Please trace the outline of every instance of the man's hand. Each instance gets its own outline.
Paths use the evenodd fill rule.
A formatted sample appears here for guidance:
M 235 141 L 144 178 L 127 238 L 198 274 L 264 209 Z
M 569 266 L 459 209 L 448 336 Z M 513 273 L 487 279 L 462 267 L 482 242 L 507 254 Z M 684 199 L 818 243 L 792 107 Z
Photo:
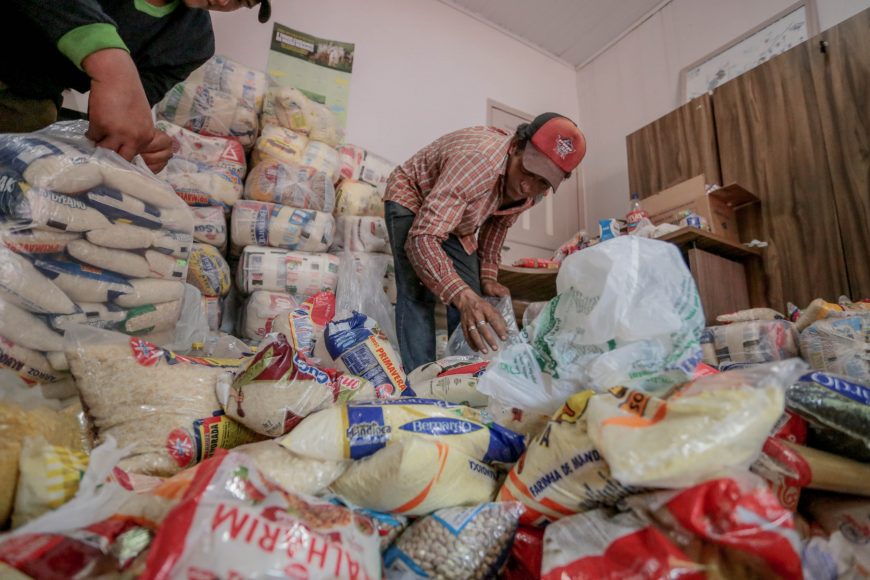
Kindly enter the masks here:
M 483 279 L 481 282 L 481 288 L 484 296 L 502 297 L 506 296 L 510 296 L 510 291 L 508 288 L 494 280 L 488 279 Z
M 82 67 L 91 79 L 88 116 L 90 121 L 87 136 L 99 146 L 115 151 L 128 161 L 154 141 L 156 129 L 153 124 L 150 108 L 135 65 L 129 54 L 121 49 L 108 48 L 92 53 L 82 61 Z
M 489 346 L 494 351 L 498 350 L 497 336 L 503 341 L 507 339 L 506 323 L 501 315 L 485 300 L 478 296 L 472 289 L 466 289 L 453 300 L 453 304 L 461 313 L 461 323 L 466 340 L 473 350 L 487 354 Z
M 172 149 L 172 139 L 164 132 L 156 130 L 151 141 L 140 153 L 142 158 L 151 171 L 156 174 L 164 168 L 173 154 Z

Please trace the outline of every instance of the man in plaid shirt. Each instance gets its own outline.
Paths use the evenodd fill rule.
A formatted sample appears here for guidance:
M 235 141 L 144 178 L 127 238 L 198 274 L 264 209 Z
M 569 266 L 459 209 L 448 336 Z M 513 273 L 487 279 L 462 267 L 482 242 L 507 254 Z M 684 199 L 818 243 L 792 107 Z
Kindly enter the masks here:
M 510 291 L 497 281 L 500 254 L 507 232 L 522 212 L 532 207 L 550 190 L 555 191 L 579 164 L 586 152 L 585 137 L 571 120 L 555 113 L 545 113 L 518 127 L 513 136 L 493 127 L 473 127 L 453 132 L 436 140 L 394 170 L 388 181 L 385 198 L 385 215 L 395 266 L 398 295 L 396 310 L 397 331 L 405 370 L 409 372 L 435 358 L 435 333 L 434 310 L 436 297 L 448 306 L 448 330 L 451 334 L 460 323 L 467 341 L 476 350 L 487 353 L 489 348 L 498 350 L 496 337 L 506 340 L 506 324 L 500 314 L 480 296 L 508 296 Z

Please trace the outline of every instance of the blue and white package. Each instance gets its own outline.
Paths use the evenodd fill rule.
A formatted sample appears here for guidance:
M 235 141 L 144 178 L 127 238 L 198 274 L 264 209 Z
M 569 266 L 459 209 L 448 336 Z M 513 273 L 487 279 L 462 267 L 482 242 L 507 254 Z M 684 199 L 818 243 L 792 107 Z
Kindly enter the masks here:
M 495 578 L 511 547 L 519 516 L 519 503 L 486 503 L 475 507 L 459 507 L 442 509 L 413 523 L 384 554 L 384 578 Z
M 483 463 L 515 463 L 525 450 L 525 441 L 523 436 L 492 422 L 486 414 L 469 407 L 434 399 L 402 397 L 395 399 L 353 402 L 332 407 L 308 416 L 282 440 L 282 444 L 297 454 L 314 459 L 331 460 L 360 459 L 371 455 L 395 441 L 413 437 L 444 443 Z
M 337 317 L 327 325 L 324 333 L 326 348 L 341 370 L 366 379 L 372 383 L 380 396 L 398 396 L 403 394 L 408 387 L 400 358 L 375 320 L 354 310 L 349 317 L 341 318 Z
M 75 302 L 98 303 L 107 302 L 127 293 L 131 293 L 133 289 L 126 278 L 98 268 L 83 265 L 75 262 L 45 259 L 36 259 L 33 264 L 36 268 L 69 296 Z

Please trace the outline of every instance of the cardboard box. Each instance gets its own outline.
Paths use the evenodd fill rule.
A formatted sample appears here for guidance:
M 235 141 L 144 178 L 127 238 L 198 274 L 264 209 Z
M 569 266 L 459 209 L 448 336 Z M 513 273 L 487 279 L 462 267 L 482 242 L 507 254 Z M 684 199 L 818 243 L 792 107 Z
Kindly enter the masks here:
M 648 213 L 653 224 L 670 223 L 678 224 L 680 220 L 674 215 L 682 211 L 687 210 L 705 218 L 710 227 L 711 232 L 739 243 L 737 216 L 736 210 L 745 206 L 759 201 L 757 197 L 737 184 L 729 184 L 708 194 L 706 192 L 706 181 L 704 175 L 699 175 L 644 199 L 640 201 L 643 207 Z

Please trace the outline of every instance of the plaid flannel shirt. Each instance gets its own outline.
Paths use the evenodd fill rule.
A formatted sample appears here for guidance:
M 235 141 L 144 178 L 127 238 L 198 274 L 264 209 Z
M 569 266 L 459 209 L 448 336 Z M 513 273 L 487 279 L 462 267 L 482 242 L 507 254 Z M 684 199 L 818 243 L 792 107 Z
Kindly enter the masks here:
M 501 249 L 508 231 L 522 213 L 536 202 L 531 199 L 516 207 L 501 210 L 509 147 L 512 136 L 494 127 L 472 127 L 445 135 L 424 148 L 392 172 L 387 185 L 385 199 L 398 203 L 417 214 L 404 248 L 422 282 L 446 304 L 450 304 L 457 295 L 469 287 L 461 279 L 441 246 L 450 234 L 456 235 L 467 253 L 479 252 L 481 280 L 497 280 Z

